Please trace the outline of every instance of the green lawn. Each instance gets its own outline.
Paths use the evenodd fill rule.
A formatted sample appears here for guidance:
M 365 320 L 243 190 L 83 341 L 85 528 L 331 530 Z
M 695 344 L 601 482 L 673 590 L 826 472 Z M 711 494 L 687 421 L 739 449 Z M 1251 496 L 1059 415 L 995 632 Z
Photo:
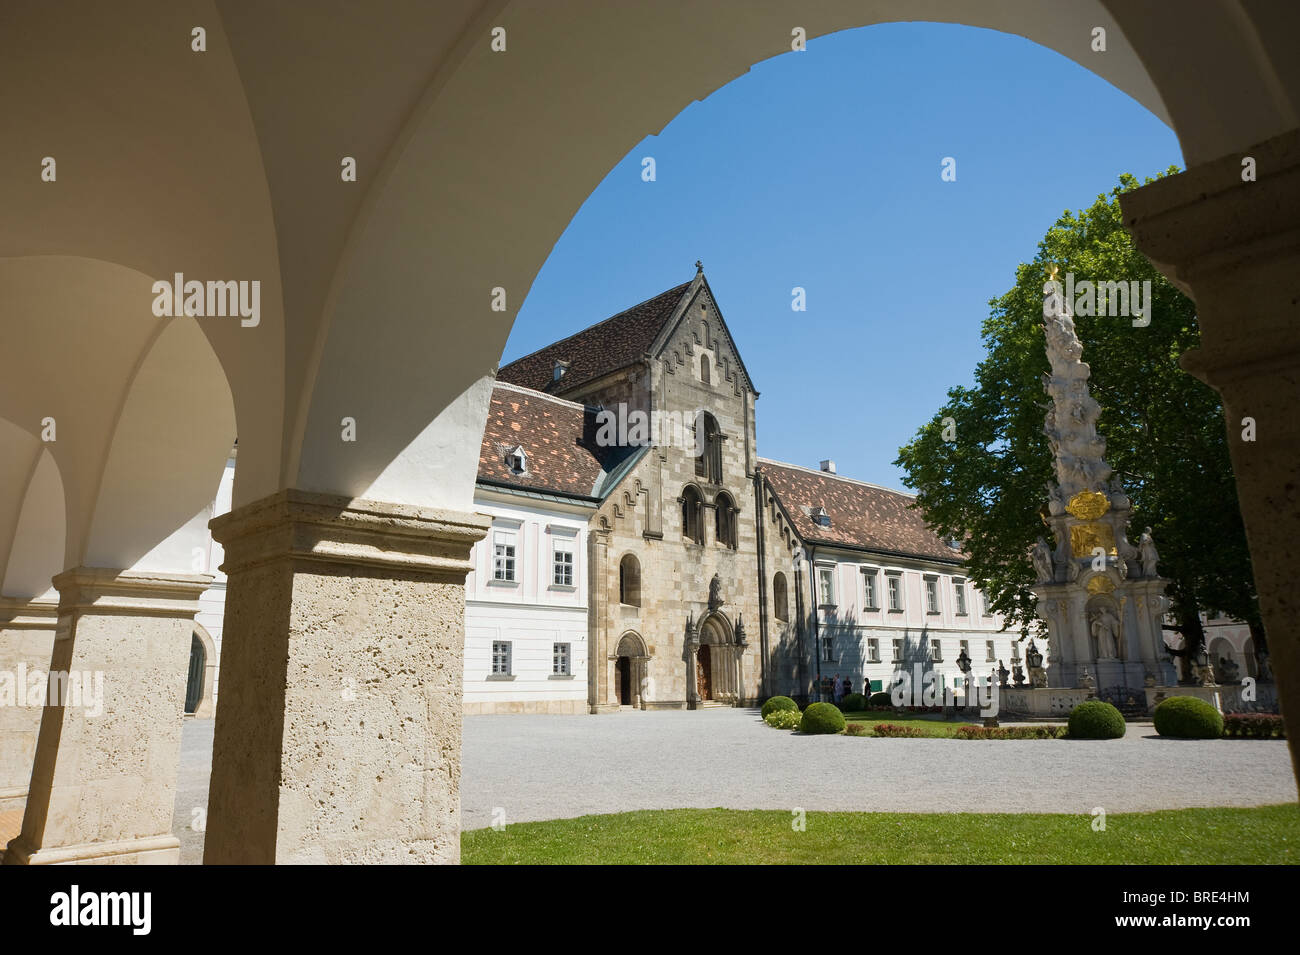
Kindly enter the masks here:
M 939 737 L 951 737 L 957 728 L 964 725 L 981 725 L 964 719 L 947 721 L 941 719 L 912 716 L 895 716 L 885 713 L 861 711 L 845 713 L 846 722 L 863 724 L 870 728 L 880 723 L 887 723 L 918 728 L 928 736 Z
M 927 863 L 950 864 L 1293 864 L 1300 863 L 1300 805 L 1287 804 L 1254 808 L 1190 809 L 1107 815 L 1105 832 L 1093 831 L 1091 816 L 1054 814 L 807 813 L 805 832 L 792 831 L 790 812 L 713 809 L 648 811 L 509 825 L 500 832 L 484 828 L 461 833 L 463 864 L 910 864 Z

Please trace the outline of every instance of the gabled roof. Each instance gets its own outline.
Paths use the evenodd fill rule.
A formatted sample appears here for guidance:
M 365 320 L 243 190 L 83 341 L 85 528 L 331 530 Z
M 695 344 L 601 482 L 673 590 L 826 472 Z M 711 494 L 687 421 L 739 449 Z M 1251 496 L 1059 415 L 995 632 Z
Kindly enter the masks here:
M 921 512 L 911 507 L 915 496 L 833 474 L 759 458 L 759 469 L 787 514 L 800 538 L 809 543 L 833 545 L 886 554 L 959 562 L 965 557 L 961 552 L 953 549 L 926 526 Z M 819 525 L 810 514 L 811 509 L 825 507 L 830 519 L 830 527 Z
M 637 362 L 648 353 L 665 325 L 670 321 L 693 282 L 686 282 L 564 339 L 509 364 L 499 370 L 496 380 L 545 393 L 563 394 L 607 374 Z M 553 380 L 556 361 L 568 362 L 570 368 L 559 382 Z
M 643 448 L 601 447 L 596 443 L 595 409 L 527 389 L 499 383 L 493 387 L 480 453 L 478 479 L 487 484 L 594 499 L 605 497 L 628 468 L 624 466 Z M 523 447 L 528 465 L 522 474 L 513 470 L 505 459 L 515 447 Z

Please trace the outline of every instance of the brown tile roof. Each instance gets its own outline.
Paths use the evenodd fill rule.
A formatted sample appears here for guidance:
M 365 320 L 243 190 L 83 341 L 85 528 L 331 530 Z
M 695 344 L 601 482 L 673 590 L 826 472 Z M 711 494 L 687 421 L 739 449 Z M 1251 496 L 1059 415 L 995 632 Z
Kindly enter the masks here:
M 500 369 L 496 380 L 547 393 L 563 394 L 604 375 L 638 361 L 648 351 L 691 283 L 686 282 L 616 315 L 511 363 Z M 569 362 L 570 368 L 560 382 L 553 381 L 556 360 Z
M 812 470 L 760 459 L 759 467 L 804 541 L 948 561 L 960 560 L 963 555 L 948 546 L 925 525 L 921 512 L 910 507 L 914 499 L 911 495 Z M 804 509 L 825 507 L 831 521 L 829 528 L 816 523 Z
M 493 389 L 480 454 L 478 479 L 525 489 L 588 497 L 599 496 L 596 486 L 629 455 L 626 448 L 601 448 L 595 441 L 596 428 L 593 409 L 523 389 L 497 386 Z M 516 473 L 506 464 L 506 455 L 518 445 L 526 452 L 527 468 L 523 474 Z

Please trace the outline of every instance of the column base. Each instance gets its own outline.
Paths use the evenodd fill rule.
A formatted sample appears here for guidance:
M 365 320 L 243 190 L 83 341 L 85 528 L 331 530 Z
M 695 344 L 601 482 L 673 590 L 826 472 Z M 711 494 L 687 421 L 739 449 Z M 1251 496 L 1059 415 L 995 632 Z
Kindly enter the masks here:
M 158 836 L 114 842 L 93 843 L 29 850 L 19 839 L 12 842 L 5 851 L 4 861 L 5 865 L 89 865 L 110 864 L 179 865 L 180 841 L 174 836 Z

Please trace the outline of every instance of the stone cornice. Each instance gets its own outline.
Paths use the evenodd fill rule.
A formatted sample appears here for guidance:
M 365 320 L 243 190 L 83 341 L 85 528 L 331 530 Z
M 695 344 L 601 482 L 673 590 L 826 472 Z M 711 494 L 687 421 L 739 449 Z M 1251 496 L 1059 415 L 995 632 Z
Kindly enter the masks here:
M 53 630 L 57 627 L 58 607 L 57 601 L 35 599 L 31 600 L 6 597 L 0 597 L 0 629 L 44 629 Z
M 225 547 L 226 554 L 222 569 L 228 574 L 273 561 L 290 560 L 296 563 L 340 564 L 375 568 L 413 575 L 462 580 L 470 569 L 470 548 L 485 536 L 491 524 L 490 516 L 449 510 L 400 505 L 286 488 L 277 493 L 210 521 L 213 537 Z
M 59 593 L 58 614 L 93 612 L 98 614 L 193 618 L 199 609 L 198 598 L 211 584 L 213 576 L 205 574 L 174 574 L 161 572 L 127 571 L 105 568 L 77 567 L 55 576 L 52 582 Z

